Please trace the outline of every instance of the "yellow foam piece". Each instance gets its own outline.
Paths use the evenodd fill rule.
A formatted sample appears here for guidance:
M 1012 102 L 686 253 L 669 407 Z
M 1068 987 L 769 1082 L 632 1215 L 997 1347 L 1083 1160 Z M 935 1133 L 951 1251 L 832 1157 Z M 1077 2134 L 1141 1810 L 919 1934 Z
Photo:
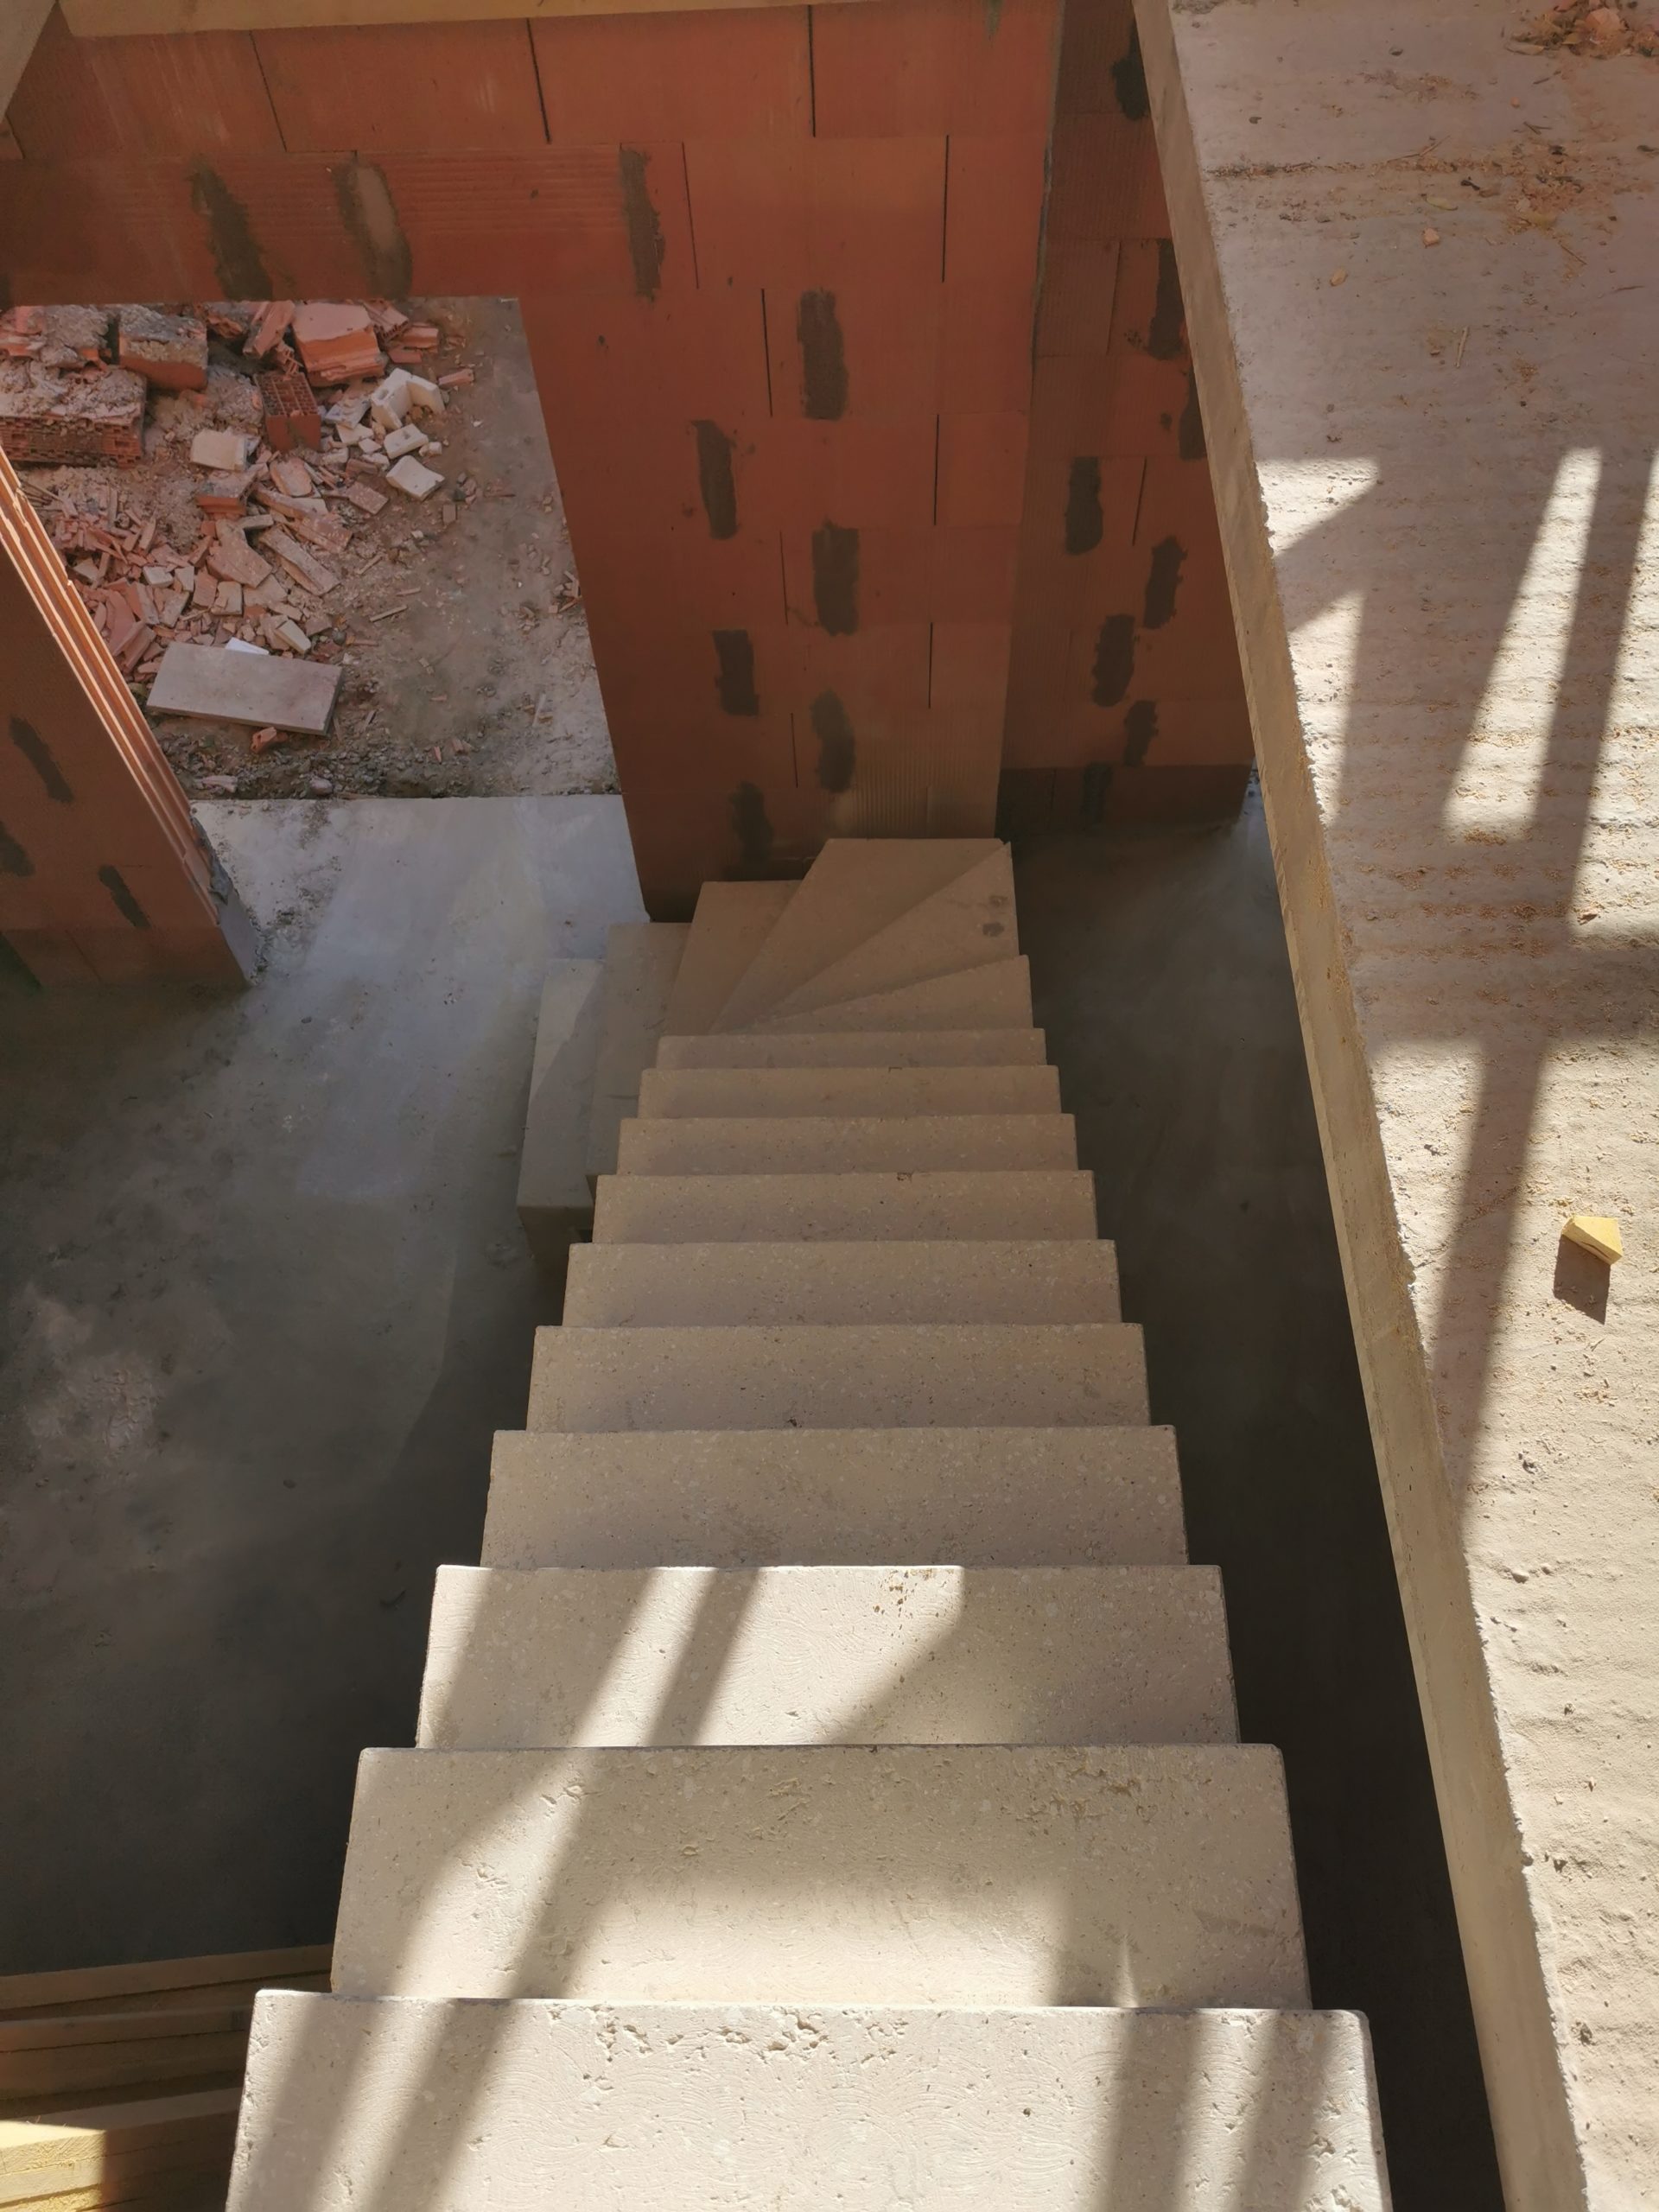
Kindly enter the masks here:
M 1611 1265 L 1623 1257 L 1623 1247 L 1618 1222 L 1615 1218 L 1580 1214 L 1571 1217 L 1563 1232 L 1567 1238 Z

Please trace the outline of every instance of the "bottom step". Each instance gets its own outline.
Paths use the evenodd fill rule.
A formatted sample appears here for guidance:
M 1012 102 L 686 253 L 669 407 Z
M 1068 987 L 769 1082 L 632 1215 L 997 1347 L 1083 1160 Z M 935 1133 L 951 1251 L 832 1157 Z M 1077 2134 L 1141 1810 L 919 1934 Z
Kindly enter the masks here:
M 1230 2011 L 1148 2012 L 1088 2008 L 956 2010 L 572 2004 L 560 2001 L 439 2002 L 270 1993 L 257 2009 L 230 2212 L 360 2212 L 370 2204 L 414 2212 L 489 2206 L 491 2212 L 628 2212 L 664 2204 L 679 2212 L 1387 2212 L 1389 2198 L 1365 2028 L 1352 2014 Z

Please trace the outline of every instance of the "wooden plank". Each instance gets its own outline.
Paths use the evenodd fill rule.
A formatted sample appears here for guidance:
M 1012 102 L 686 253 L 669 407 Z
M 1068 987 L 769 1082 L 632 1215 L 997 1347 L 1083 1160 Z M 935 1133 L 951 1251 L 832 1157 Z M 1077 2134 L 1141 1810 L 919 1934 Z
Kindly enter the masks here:
M 9 2107 L 12 2117 L 41 2118 L 56 2103 L 115 2092 L 134 2096 L 159 2084 L 172 2091 L 188 2081 L 199 2088 L 222 2077 L 238 2078 L 245 2062 L 248 2036 L 246 2027 L 213 2034 L 181 2034 L 170 2037 L 147 2037 L 130 2042 L 100 2042 L 79 2047 L 0 2052 L 0 2110 Z
M 0 2020 L 0 2068 L 15 2055 L 178 2038 L 247 2032 L 251 2015 L 251 2003 L 184 2005 L 152 2011 L 73 2012 L 68 2015 L 41 2012 L 15 2019 Z
M 0 2021 L 33 2012 L 87 2012 L 111 1999 L 146 1998 L 160 1993 L 218 1992 L 235 1987 L 239 1994 L 219 2001 L 237 2003 L 243 1986 L 296 1986 L 302 1979 L 327 1975 L 331 1960 L 330 1945 L 310 1945 L 19 1974 L 0 1979 Z
M 142 2178 L 148 2172 L 212 2164 L 223 2150 L 227 2163 L 240 2097 L 239 2088 L 229 2087 L 173 2095 L 82 2107 L 45 2121 L 0 2120 L 0 2205 L 10 2206 L 104 2181 Z M 111 2202 L 120 2201 L 112 2186 Z
M 3 114 L 22 77 L 52 9 L 53 0 L 8 0 L 0 11 L 0 116 Z
M 472 22 L 505 19 L 549 21 L 569 16 L 651 14 L 708 9 L 710 0 L 520 0 L 518 6 L 503 5 L 503 0 L 61 0 L 64 16 L 78 36 L 111 36 L 139 33 L 168 33 L 419 22 Z M 798 6 L 801 0 L 718 0 L 718 5 L 746 8 Z M 868 0 L 839 0 L 839 4 L 867 4 Z
M 305 734 L 327 734 L 342 677 L 341 668 L 296 659 L 177 642 L 168 645 L 149 696 L 149 714 L 175 714 L 223 720 L 257 728 L 269 725 Z

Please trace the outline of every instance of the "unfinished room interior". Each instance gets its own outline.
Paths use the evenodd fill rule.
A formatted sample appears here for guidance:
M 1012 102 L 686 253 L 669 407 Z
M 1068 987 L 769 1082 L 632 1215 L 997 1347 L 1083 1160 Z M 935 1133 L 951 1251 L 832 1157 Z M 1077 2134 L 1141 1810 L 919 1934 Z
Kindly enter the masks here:
M 0 0 L 0 2205 L 8 2212 L 1643 2212 L 1659 2206 L 1659 12 L 1642 0 Z

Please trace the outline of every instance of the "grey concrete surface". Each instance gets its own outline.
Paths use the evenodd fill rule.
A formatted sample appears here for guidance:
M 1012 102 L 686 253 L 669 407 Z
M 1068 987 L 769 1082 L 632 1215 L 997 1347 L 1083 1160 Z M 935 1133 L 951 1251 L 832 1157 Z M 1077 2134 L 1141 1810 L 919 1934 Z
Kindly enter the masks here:
M 268 938 L 266 971 L 250 991 L 40 995 L 13 972 L 0 977 L 0 1972 L 324 1939 L 332 1929 L 358 1748 L 410 1740 L 435 1566 L 477 1558 L 493 1429 L 523 1421 L 535 1324 L 550 1316 L 513 1211 L 537 1007 L 550 960 L 600 955 L 607 924 L 642 912 L 620 800 L 588 798 L 232 804 L 201 810 L 206 827 Z
M 1265 827 L 1254 791 L 1239 823 L 1222 830 L 1034 841 L 1015 855 L 1021 944 L 1032 960 L 1034 1004 L 1076 1122 L 1080 1164 L 1096 1174 L 1101 1232 L 1116 1243 L 1124 1316 L 1144 1325 L 1153 1420 L 1176 1427 L 1192 1560 L 1222 1567 L 1243 1740 L 1276 1744 L 1285 1756 L 1313 2000 L 1370 2015 L 1396 2212 L 1497 2212 L 1501 2202 L 1441 1838 L 1347 1308 Z

